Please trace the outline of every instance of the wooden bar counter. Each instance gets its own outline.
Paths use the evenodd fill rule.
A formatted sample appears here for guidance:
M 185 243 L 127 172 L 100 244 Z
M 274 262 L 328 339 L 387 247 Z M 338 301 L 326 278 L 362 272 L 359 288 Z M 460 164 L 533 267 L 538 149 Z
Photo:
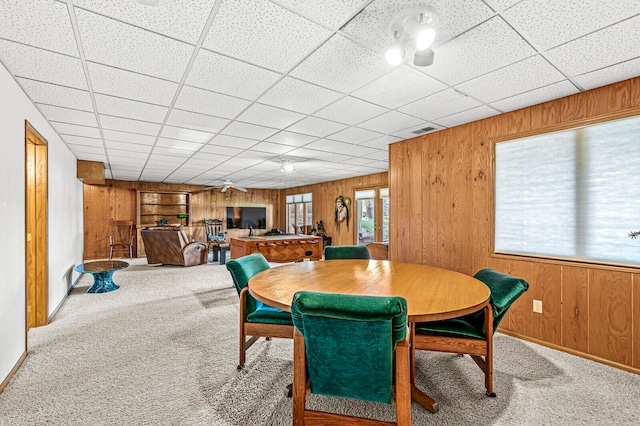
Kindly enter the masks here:
M 270 262 L 297 262 L 305 259 L 316 260 L 320 260 L 322 256 L 322 237 L 305 235 L 272 235 L 268 236 L 260 236 L 231 238 L 230 243 L 231 249 L 231 259 L 236 259 L 243 256 L 254 253 L 260 253 Z

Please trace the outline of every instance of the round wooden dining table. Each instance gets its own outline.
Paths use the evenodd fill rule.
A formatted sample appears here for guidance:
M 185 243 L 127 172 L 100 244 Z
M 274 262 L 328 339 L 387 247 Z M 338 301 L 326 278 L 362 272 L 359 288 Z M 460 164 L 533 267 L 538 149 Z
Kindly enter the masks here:
M 374 296 L 401 296 L 407 300 L 408 318 L 409 323 L 433 321 L 453 318 L 469 314 L 481 310 L 489 303 L 490 290 L 483 282 L 462 273 L 425 265 L 383 260 L 330 260 L 326 261 L 304 262 L 280 266 L 265 270 L 253 276 L 248 283 L 250 294 L 256 299 L 266 304 L 290 312 L 290 305 L 294 294 L 298 291 L 305 291 Z M 412 383 L 412 398 L 434 413 L 438 408 L 436 402 L 421 391 Z M 412 354 L 412 368 L 414 357 Z

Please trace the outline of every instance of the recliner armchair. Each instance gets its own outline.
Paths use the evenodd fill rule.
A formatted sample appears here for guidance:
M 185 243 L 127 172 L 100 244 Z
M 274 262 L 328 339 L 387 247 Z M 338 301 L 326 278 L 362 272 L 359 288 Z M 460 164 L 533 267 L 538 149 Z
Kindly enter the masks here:
M 145 248 L 147 260 L 149 264 L 162 264 L 186 266 L 193 266 L 207 263 L 207 246 L 201 242 L 189 242 L 185 232 L 181 227 L 167 226 L 143 228 L 141 233 Z

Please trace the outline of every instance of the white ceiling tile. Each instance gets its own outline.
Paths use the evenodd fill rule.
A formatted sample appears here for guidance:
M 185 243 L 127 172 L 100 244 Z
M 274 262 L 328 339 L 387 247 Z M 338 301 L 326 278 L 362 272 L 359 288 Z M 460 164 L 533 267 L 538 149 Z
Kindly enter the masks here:
M 246 100 L 188 86 L 184 85 L 174 107 L 184 110 L 225 118 L 234 118 L 242 111 L 250 105 L 250 102 Z
M 309 114 L 333 102 L 342 97 L 342 94 L 322 87 L 289 77 L 285 77 L 272 88 L 263 96 L 258 100 L 263 103 L 298 112 Z
M 103 154 L 78 153 L 74 153 L 77 159 L 82 160 L 99 162 L 106 163 L 106 156 Z M 111 179 L 109 170 L 105 170 L 105 178 L 107 179 Z
M 37 0 L 3 0 L 0 9 L 0 38 L 13 40 L 26 44 L 73 56 L 78 56 L 77 47 L 68 13 L 66 4 L 61 2 Z
M 503 11 L 504 10 L 523 0 L 484 0 L 485 2 L 497 12 Z
M 378 149 L 364 146 L 355 144 L 349 144 L 350 146 L 343 150 L 337 152 L 342 154 L 355 156 L 360 157 L 371 154 L 381 151 Z
M 199 150 L 204 144 L 173 139 L 163 138 L 159 138 L 158 143 L 157 141 L 156 148 L 161 147 L 178 149 L 184 151 L 189 151 L 194 152 Z
M 103 132 L 105 140 L 110 140 L 124 142 L 128 142 L 137 144 L 148 145 L 154 145 L 156 138 L 155 136 L 124 132 L 106 129 L 103 129 Z
M 606 4 L 600 0 L 524 0 L 503 13 L 504 18 L 509 22 L 537 49 L 543 51 L 583 36 L 640 13 L 640 3 L 636 0 L 607 0 Z M 537 19 L 531 19 L 533 15 Z M 544 13 L 539 12 L 544 9 Z
M 139 173 L 132 172 L 126 171 L 119 171 L 115 170 L 111 173 L 113 174 L 113 179 L 118 180 L 126 180 L 124 181 L 131 180 L 138 180 L 139 176 Z
M 61 135 L 61 137 L 66 144 L 93 146 L 94 147 L 104 147 L 103 143 L 101 139 L 92 138 L 80 136 L 70 135 Z
M 568 76 L 575 76 L 632 59 L 640 56 L 640 43 L 636 43 L 640 36 L 640 15 L 557 47 L 546 52 L 547 58 Z
M 479 106 L 481 103 L 473 98 L 466 96 L 452 89 L 448 89 L 420 100 L 401 108 L 400 111 L 426 120 L 433 120 Z
M 384 151 L 377 151 L 377 152 L 366 155 L 361 156 L 363 157 L 373 159 L 380 161 L 387 161 L 389 156 L 388 152 Z
M 395 111 L 391 111 L 383 115 L 359 124 L 360 127 L 382 133 L 392 133 L 413 126 L 417 126 L 424 121 L 412 116 Z
M 346 129 L 339 132 L 333 134 L 329 137 L 330 139 L 344 142 L 353 143 L 361 143 L 381 136 L 381 134 L 376 132 L 371 131 L 355 127 L 351 127 Z
M 356 12 L 368 1 L 366 0 L 324 0 L 320 2 L 316 1 L 300 0 L 279 0 L 280 3 L 293 9 L 309 19 L 317 21 L 332 28 L 336 29 L 343 25 L 347 19 L 351 17 Z
M 56 122 L 51 122 L 52 126 L 55 128 L 58 133 L 93 138 L 101 138 L 100 130 L 96 127 L 81 126 L 73 124 Z
M 212 52 L 201 48 L 188 76 L 186 83 L 190 85 L 247 99 L 254 100 L 279 79 L 281 75 L 272 71 Z
M 178 166 L 184 162 L 184 158 L 181 158 L 169 155 L 159 154 L 154 152 L 150 155 L 149 160 L 147 165 L 150 167 L 155 165 L 158 166 Z
M 167 147 L 157 146 L 153 148 L 153 153 L 157 155 L 161 155 L 177 157 L 186 158 L 190 157 L 194 151 L 189 149 L 187 150 L 175 148 Z
M 95 127 L 98 125 L 96 120 L 95 113 L 91 112 L 72 109 L 42 104 L 37 104 L 38 108 L 48 120 Z
M 107 150 L 111 164 L 117 158 L 118 164 L 138 164 L 142 166 L 148 157 L 149 152 L 126 150 L 113 149 L 109 147 L 109 144 L 107 144 L 108 149 Z
M 352 94 L 354 96 L 388 108 L 394 109 L 430 95 L 447 88 L 447 86 L 426 75 L 406 66 L 400 66 L 400 67 L 363 87 Z
M 161 123 L 163 122 L 169 108 L 156 105 L 125 99 L 99 94 L 95 94 L 95 98 L 99 115 L 108 115 L 150 122 Z
M 162 132 L 162 136 L 168 138 L 200 143 L 202 144 L 208 142 L 214 135 L 213 133 L 203 132 L 196 130 L 178 127 L 169 126 L 165 126 Z
M 294 157 L 307 158 L 317 158 L 323 154 L 323 152 L 321 151 L 304 148 L 296 148 L 296 149 L 287 153 L 287 157 L 294 156 Z
M 438 31 L 434 44 L 435 46 L 471 28 L 494 15 L 492 11 L 482 0 L 472 0 L 456 1 L 438 0 L 420 1 L 376 0 L 367 7 L 344 27 L 343 31 L 381 53 L 394 41 L 389 27 L 396 14 L 413 5 L 422 4 L 428 5 L 434 8 L 439 17 Z
M 354 125 L 384 113 L 389 110 L 379 106 L 350 96 L 346 96 L 319 111 L 314 114 L 314 116 L 347 124 Z
M 230 122 L 230 120 L 181 110 L 173 108 L 167 121 L 167 124 L 187 128 L 192 128 L 194 129 L 212 133 L 217 133 Z
M 17 43 L 0 39 L 0 56 L 4 64 L 13 75 L 17 77 L 22 77 L 80 89 L 87 90 L 86 80 L 80 59 Z
M 386 135 L 375 139 L 359 144 L 365 147 L 370 147 L 385 150 L 387 150 L 389 144 L 401 141 L 402 139 L 390 135 Z
M 110 152 L 112 151 L 127 152 L 134 152 L 146 155 L 146 156 L 150 153 L 152 149 L 152 145 L 146 145 L 136 144 L 128 142 L 122 142 L 109 140 L 105 140 L 105 144 Z
M 201 153 L 208 153 L 220 156 L 224 156 L 227 157 L 235 155 L 243 151 L 244 149 L 237 148 L 232 146 L 228 146 L 218 145 L 210 143 L 202 147 L 200 151 L 197 155 Z M 257 143 L 256 140 L 252 142 Z
M 93 11 L 116 18 L 121 21 L 194 44 L 198 41 L 201 32 L 216 0 L 204 0 L 183 2 L 173 1 L 161 1 L 156 7 L 150 7 L 135 1 L 124 1 L 74 0 L 74 5 Z
M 453 85 L 474 78 L 535 54 L 535 50 L 515 31 L 498 16 L 497 16 L 444 44 L 434 48 L 435 56 L 434 63 L 424 71 L 445 83 Z
M 86 111 L 93 111 L 93 105 L 88 91 L 65 87 L 22 78 L 15 78 L 33 102 L 63 107 L 78 109 Z
M 277 129 L 270 128 L 262 126 L 245 123 L 234 121 L 222 131 L 223 134 L 243 138 L 259 140 L 263 140 L 271 136 L 277 132 Z
M 77 21 L 86 59 L 112 66 L 174 81 L 180 81 L 183 75 L 194 48 L 193 46 L 111 19 L 80 9 L 76 8 Z
M 524 93 L 492 103 L 491 106 L 503 112 L 510 111 L 522 108 L 577 93 L 579 92 L 574 85 L 567 80 L 565 80 L 560 82 Z
M 177 83 L 172 82 L 160 79 L 91 62 L 88 62 L 88 67 L 91 78 L 93 91 L 97 93 L 129 99 L 165 106 L 169 106 L 172 101 L 178 87 Z
M 266 152 L 276 154 L 283 154 L 295 149 L 295 147 L 267 142 L 261 142 L 250 148 L 253 151 Z
M 305 117 L 305 115 L 275 107 L 256 103 L 255 103 L 238 117 L 239 121 L 267 126 L 274 128 L 283 129 Z
M 486 103 L 509 97 L 563 80 L 565 77 L 545 59 L 541 55 L 536 55 L 522 61 L 505 67 L 459 85 L 455 88 Z
M 368 158 L 362 157 L 354 157 L 345 161 L 342 163 L 350 165 L 361 166 L 375 162 L 376 162 L 376 160 Z
M 348 93 L 377 78 L 392 68 L 381 56 L 340 35 L 336 34 L 306 59 L 291 72 L 292 76 L 344 93 Z
M 475 121 L 499 114 L 501 112 L 482 104 L 481 106 L 442 118 L 435 120 L 436 124 L 446 127 L 451 127 Z
M 299 147 L 304 145 L 317 139 L 317 137 L 292 132 L 288 131 L 282 131 L 267 139 L 267 141 L 276 143 L 281 144 Z
M 258 141 L 254 139 L 249 139 L 238 137 L 231 136 L 227 135 L 216 135 L 210 143 L 217 146 L 223 146 L 235 148 L 243 150 L 251 147 L 255 145 Z
M 320 139 L 320 140 L 310 143 L 303 148 L 310 149 L 314 149 L 319 151 L 340 152 L 352 146 L 352 144 L 336 141 L 324 139 Z
M 79 145 L 67 143 L 67 147 L 74 153 L 82 153 L 102 155 L 105 153 L 104 148 L 100 146 Z
M 575 81 L 587 90 L 635 77 L 640 75 L 640 57 L 635 59 L 578 76 L 575 77 Z
M 204 42 L 204 46 L 218 52 L 252 63 L 282 72 L 288 70 L 297 63 L 331 33 L 327 30 L 285 9 L 266 0 L 235 0 L 231 2 L 222 2 L 208 35 Z
M 335 133 L 348 127 L 348 126 L 338 123 L 313 117 L 308 117 L 286 129 L 292 132 L 305 134 L 313 136 L 322 137 Z
M 157 123 L 153 123 L 125 118 L 106 115 L 100 115 L 100 121 L 103 129 L 115 130 L 132 133 L 136 133 L 156 136 L 160 130 L 161 125 Z
M 318 159 L 325 161 L 334 162 L 339 163 L 347 160 L 351 158 L 353 158 L 353 156 L 342 154 L 344 153 L 340 153 L 326 152 L 324 151 L 315 157 Z M 342 168 L 345 165 L 341 165 Z

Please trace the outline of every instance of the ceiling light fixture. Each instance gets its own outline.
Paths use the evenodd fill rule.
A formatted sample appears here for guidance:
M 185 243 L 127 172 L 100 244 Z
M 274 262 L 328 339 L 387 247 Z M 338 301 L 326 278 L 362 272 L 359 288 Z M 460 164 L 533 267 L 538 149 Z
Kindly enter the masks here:
M 433 63 L 434 53 L 430 48 L 434 41 L 437 33 L 438 16 L 434 9 L 428 6 L 418 5 L 406 9 L 395 15 L 390 25 L 390 31 L 393 37 L 393 42 L 385 52 L 385 58 L 389 64 L 396 66 L 403 62 L 407 52 L 412 52 L 414 57 L 414 65 L 419 66 L 428 66 Z
M 290 173 L 296 170 L 293 162 L 292 160 L 283 160 L 279 171 L 284 172 Z

